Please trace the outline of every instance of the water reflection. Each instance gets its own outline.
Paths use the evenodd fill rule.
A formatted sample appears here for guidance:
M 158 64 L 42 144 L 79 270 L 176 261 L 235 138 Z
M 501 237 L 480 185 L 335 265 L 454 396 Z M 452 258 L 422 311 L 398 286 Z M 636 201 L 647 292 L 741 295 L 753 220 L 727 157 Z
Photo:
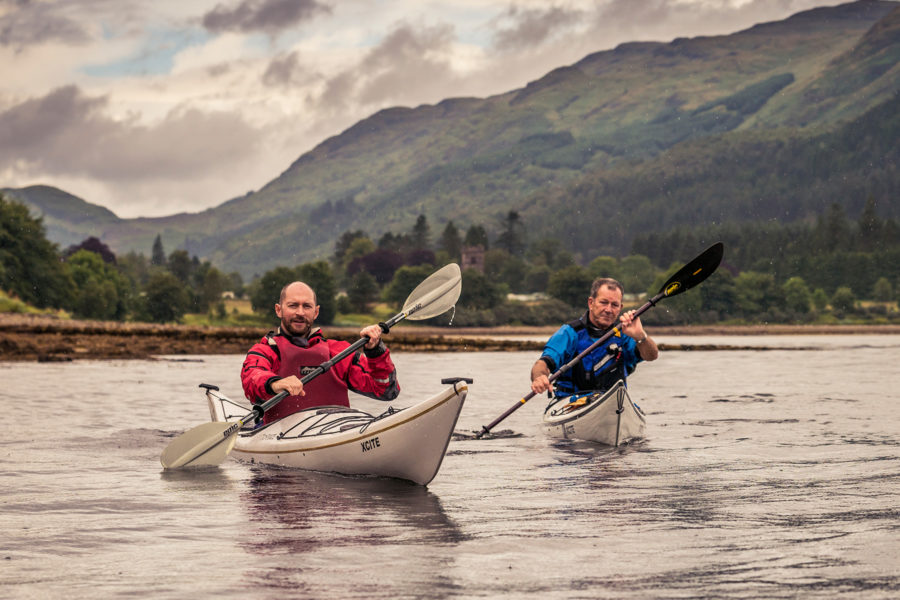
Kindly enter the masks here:
M 161 469 L 160 474 L 160 479 L 169 484 L 171 488 L 180 491 L 212 491 L 218 494 L 225 490 L 232 489 L 235 483 L 229 474 L 218 466 L 200 466 L 177 469 Z
M 369 590 L 365 596 L 372 598 L 410 597 L 426 588 L 432 598 L 450 597 L 458 585 L 446 573 L 452 570 L 453 552 L 445 548 L 456 547 L 465 537 L 444 510 L 439 499 L 424 487 L 392 479 L 343 476 L 290 469 L 267 465 L 254 465 L 246 491 L 241 496 L 251 527 L 240 543 L 247 552 L 263 557 L 265 566 L 249 575 L 256 588 L 287 590 L 309 597 L 346 597 L 348 590 Z M 377 589 L 372 586 L 373 572 L 382 574 Z
M 242 495 L 250 521 L 259 524 L 267 533 L 248 542 L 248 547 L 257 553 L 288 552 L 306 552 L 322 545 L 382 545 L 400 542 L 407 543 L 450 544 L 459 542 L 463 537 L 458 527 L 446 514 L 439 499 L 425 487 L 398 480 L 383 478 L 345 476 L 290 469 L 267 465 L 254 465 L 246 492 Z
M 574 439 L 562 439 L 550 438 L 547 445 L 555 450 L 554 457 L 562 463 L 614 460 L 616 456 L 620 456 L 644 449 L 647 445 L 645 440 L 640 439 L 623 442 L 618 446 L 612 446 Z

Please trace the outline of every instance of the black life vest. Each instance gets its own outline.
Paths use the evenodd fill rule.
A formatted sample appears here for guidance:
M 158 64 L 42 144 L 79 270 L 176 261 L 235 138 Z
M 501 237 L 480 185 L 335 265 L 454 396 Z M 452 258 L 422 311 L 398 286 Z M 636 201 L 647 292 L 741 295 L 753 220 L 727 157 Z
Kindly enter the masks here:
M 623 335 L 618 331 L 608 340 L 593 350 L 579 361 L 568 371 L 559 377 L 556 382 L 557 395 L 567 396 L 577 392 L 596 391 L 604 391 L 610 389 L 618 380 L 624 380 L 635 368 L 626 369 L 626 362 L 623 358 Z M 567 323 L 576 331 L 577 341 L 575 355 L 580 354 L 599 339 L 603 333 L 592 327 L 588 327 L 585 321 L 586 316 Z

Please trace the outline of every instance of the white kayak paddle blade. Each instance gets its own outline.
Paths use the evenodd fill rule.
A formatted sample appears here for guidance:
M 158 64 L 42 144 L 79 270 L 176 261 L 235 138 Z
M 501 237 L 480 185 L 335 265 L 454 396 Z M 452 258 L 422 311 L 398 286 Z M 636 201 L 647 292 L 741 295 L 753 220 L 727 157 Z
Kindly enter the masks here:
M 165 448 L 160 457 L 160 462 L 165 469 L 172 469 L 190 466 L 208 466 L 220 464 L 232 450 L 235 444 L 239 427 L 234 427 L 235 423 L 217 422 L 209 422 L 195 427 L 176 438 Z
M 454 262 L 438 270 L 417 286 L 408 297 L 402 311 L 408 319 L 415 320 L 427 319 L 442 314 L 455 306 L 461 292 L 461 272 L 459 266 Z

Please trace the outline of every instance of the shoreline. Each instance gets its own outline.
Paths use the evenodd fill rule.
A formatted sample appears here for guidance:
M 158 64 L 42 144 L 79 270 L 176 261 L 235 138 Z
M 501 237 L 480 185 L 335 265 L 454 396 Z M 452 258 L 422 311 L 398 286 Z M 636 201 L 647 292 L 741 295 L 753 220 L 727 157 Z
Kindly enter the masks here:
M 68 320 L 47 316 L 0 312 L 0 362 L 46 362 L 85 359 L 147 359 L 162 355 L 243 354 L 267 332 L 262 327 L 216 327 Z M 541 351 L 544 341 L 503 338 L 532 336 L 546 339 L 558 326 L 534 327 L 508 326 L 495 327 L 445 328 L 398 324 L 386 339 L 391 349 L 426 352 L 481 351 Z M 900 335 L 900 325 L 698 325 L 690 326 L 647 327 L 653 335 L 734 336 L 795 335 L 846 335 L 871 334 Z M 326 326 L 322 328 L 328 337 L 352 342 L 357 339 L 358 327 Z M 664 350 L 744 349 L 732 345 L 725 347 L 713 345 L 679 345 L 661 345 Z

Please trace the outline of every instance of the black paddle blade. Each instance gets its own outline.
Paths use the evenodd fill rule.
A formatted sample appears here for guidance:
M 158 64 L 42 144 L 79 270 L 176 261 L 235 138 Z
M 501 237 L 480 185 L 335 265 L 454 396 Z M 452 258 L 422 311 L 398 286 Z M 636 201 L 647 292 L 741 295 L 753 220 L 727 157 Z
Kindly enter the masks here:
M 717 242 L 711 246 L 683 267 L 664 284 L 658 293 L 664 297 L 670 297 L 691 289 L 709 277 L 717 268 L 721 262 L 724 252 L 724 246 L 722 242 Z

